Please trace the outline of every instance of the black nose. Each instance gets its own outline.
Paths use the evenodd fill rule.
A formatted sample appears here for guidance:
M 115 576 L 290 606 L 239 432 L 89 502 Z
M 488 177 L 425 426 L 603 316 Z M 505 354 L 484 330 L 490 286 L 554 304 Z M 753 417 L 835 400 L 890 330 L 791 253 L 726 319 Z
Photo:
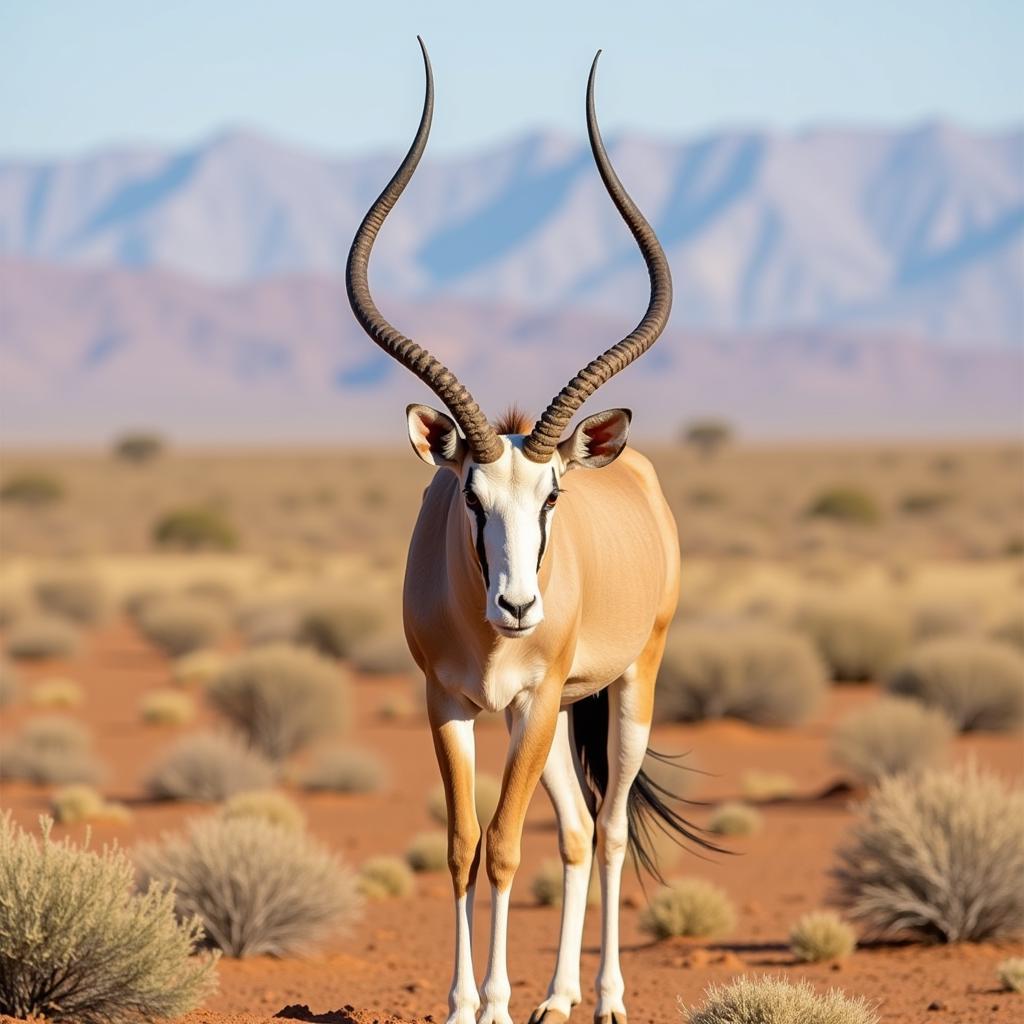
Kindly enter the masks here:
M 517 621 L 521 621 L 523 617 L 536 602 L 536 597 L 532 598 L 529 602 L 517 605 L 513 604 L 506 600 L 502 594 L 497 597 L 497 604 L 505 610 L 516 617 Z

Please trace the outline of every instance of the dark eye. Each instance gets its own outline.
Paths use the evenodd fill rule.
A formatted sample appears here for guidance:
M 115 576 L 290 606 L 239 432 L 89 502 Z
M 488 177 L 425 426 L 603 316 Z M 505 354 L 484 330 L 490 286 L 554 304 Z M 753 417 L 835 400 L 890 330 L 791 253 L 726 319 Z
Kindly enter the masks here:
M 545 509 L 550 509 L 554 507 L 558 499 L 559 493 L 557 490 L 553 490 L 548 496 L 544 503 Z
M 465 499 L 467 506 L 471 509 L 476 510 L 480 508 L 480 501 L 474 491 L 465 491 Z

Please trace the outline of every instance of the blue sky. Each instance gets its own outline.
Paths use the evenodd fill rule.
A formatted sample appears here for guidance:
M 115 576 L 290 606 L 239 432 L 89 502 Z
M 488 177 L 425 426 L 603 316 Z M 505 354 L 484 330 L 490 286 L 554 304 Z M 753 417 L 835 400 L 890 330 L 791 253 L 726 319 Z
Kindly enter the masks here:
M 582 97 L 587 67 L 595 49 L 604 47 L 599 92 L 602 121 L 608 132 L 627 127 L 673 137 L 728 123 L 788 128 L 826 121 L 892 123 L 944 116 L 978 127 L 1001 127 L 1024 118 L 1024 2 L 1007 0 L 908 0 L 854 3 L 739 0 L 595 3 L 523 0 L 498 6 L 464 0 L 396 2 L 185 0 L 164 4 L 102 0 L 79 2 L 8 0 L 0 10 L 0 151 L 9 156 L 75 153 L 117 141 L 186 144 L 227 127 L 243 126 L 332 152 L 351 153 L 406 144 L 421 101 L 421 71 L 414 36 L 423 33 L 431 52 L 439 92 L 432 151 L 465 151 L 532 128 L 550 127 L 582 136 Z

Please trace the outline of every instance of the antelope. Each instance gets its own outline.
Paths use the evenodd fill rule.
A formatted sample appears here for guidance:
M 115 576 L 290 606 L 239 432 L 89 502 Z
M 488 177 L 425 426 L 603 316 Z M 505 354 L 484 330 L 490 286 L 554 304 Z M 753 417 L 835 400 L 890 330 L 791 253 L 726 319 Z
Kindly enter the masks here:
M 433 77 L 427 49 L 420 38 L 426 81 L 422 118 L 407 156 L 359 225 L 348 259 L 346 281 L 352 312 L 372 340 L 433 390 L 451 415 L 418 403 L 407 408 L 408 434 L 417 456 L 438 471 L 425 492 L 409 548 L 403 598 L 405 632 L 412 655 L 425 676 L 429 723 L 445 793 L 448 816 L 448 857 L 455 903 L 454 967 L 447 1024 L 511 1024 L 506 956 L 510 889 L 518 867 L 525 812 L 539 780 L 554 804 L 563 872 L 563 897 L 557 961 L 546 997 L 529 1016 L 531 1024 L 565 1022 L 580 999 L 580 953 L 592 858 L 596 856 L 601 892 L 601 948 L 595 1017 L 598 1024 L 625 1024 L 624 984 L 619 961 L 619 896 L 623 860 L 630 849 L 640 864 L 655 869 L 648 828 L 653 822 L 680 838 L 703 842 L 659 794 L 667 793 L 641 770 L 649 739 L 656 678 L 679 595 L 680 558 L 676 525 L 649 460 L 626 446 L 632 412 L 620 408 L 589 415 L 562 439 L 571 418 L 599 387 L 649 349 L 666 326 L 673 296 L 668 262 L 654 232 L 617 178 L 601 139 L 594 108 L 595 56 L 587 85 L 586 116 L 591 149 L 606 190 L 639 247 L 651 278 L 648 311 L 633 331 L 587 365 L 559 392 L 534 426 L 515 411 L 493 426 L 451 370 L 385 320 L 371 297 L 367 276 L 370 253 L 381 226 L 409 182 L 425 149 L 433 113 Z M 474 803 L 474 720 L 481 711 L 504 711 L 510 737 L 497 808 L 483 838 Z M 477 989 L 471 952 L 475 884 L 483 851 L 491 898 L 489 961 L 481 990 Z

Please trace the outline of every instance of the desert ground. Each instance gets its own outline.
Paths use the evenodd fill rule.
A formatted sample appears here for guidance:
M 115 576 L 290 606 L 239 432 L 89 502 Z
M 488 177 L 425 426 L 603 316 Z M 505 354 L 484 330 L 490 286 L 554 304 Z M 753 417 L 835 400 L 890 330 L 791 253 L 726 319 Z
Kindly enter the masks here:
M 299 610 L 313 599 L 360 608 L 364 639 L 334 663 L 351 704 L 347 724 L 287 758 L 277 784 L 303 811 L 307 832 L 356 869 L 374 855 L 401 856 L 416 835 L 438 828 L 427 808 L 438 778 L 417 675 L 402 652 L 400 598 L 404 550 L 430 472 L 402 451 L 179 452 L 172 449 L 138 463 L 105 453 L 19 452 L 4 456 L 0 488 L 33 474 L 58 484 L 49 497 L 21 498 L 14 487 L 2 503 L 1 638 L 17 676 L 17 696 L 0 711 L 0 743 L 40 715 L 64 714 L 86 727 L 102 772 L 96 788 L 122 811 L 114 818 L 55 824 L 54 836 L 131 848 L 219 811 L 216 803 L 152 798 L 144 783 L 154 761 L 180 737 L 224 724 L 197 681 L 182 682 L 174 660 L 139 628 L 139 608 L 170 593 L 221 607 L 224 625 L 208 646 L 228 662 L 263 630 L 286 637 Z M 677 519 L 683 551 L 683 590 L 676 628 L 712 627 L 730 636 L 752 629 L 798 629 L 806 610 L 840 599 L 899 623 L 903 657 L 917 645 L 946 636 L 1010 644 L 1024 613 L 1024 476 L 1020 449 L 1011 442 L 762 447 L 733 444 L 705 453 L 683 444 L 651 452 Z M 728 854 L 664 850 L 664 875 L 712 880 L 735 907 L 735 926 L 721 937 L 655 939 L 641 928 L 641 913 L 659 883 L 625 868 L 622 914 L 622 963 L 631 1020 L 655 1024 L 680 1020 L 680 1004 L 697 1004 L 708 985 L 742 975 L 775 974 L 869 998 L 885 1022 L 1021 1020 L 1024 996 L 1000 990 L 995 965 L 1024 951 L 1016 939 L 946 945 L 905 938 L 863 942 L 849 957 L 805 964 L 790 951 L 789 930 L 802 913 L 834 905 L 836 852 L 848 839 L 868 787 L 832 755 L 836 725 L 880 700 L 886 679 L 830 683 L 823 698 L 796 724 L 771 726 L 730 717 L 657 722 L 651 747 L 687 757 L 676 782 L 692 803 L 684 813 L 703 826 L 724 801 L 755 806 L 761 824 L 751 835 L 719 837 Z M 417 873 L 411 894 L 367 901 L 357 920 L 302 956 L 221 958 L 217 993 L 182 1020 L 188 1024 L 257 1024 L 275 1018 L 339 1022 L 444 1021 L 453 947 L 450 880 L 442 870 Z M 545 993 L 558 944 L 559 909 L 536 901 L 530 881 L 557 852 L 554 814 L 540 789 L 530 807 L 510 918 L 512 1014 L 523 1021 Z M 19 623 L 40 613 L 38 582 L 61 575 L 90 580 L 96 607 L 74 615 L 79 642 L 70 653 L 24 658 L 9 650 Z M 1019 786 L 1024 767 L 1020 728 L 960 732 L 950 743 L 949 762 L 978 765 Z M 301 782 L 307 766 L 324 748 L 351 748 L 379 762 L 382 777 L 370 792 L 310 791 Z M 60 787 L 4 778 L 0 803 L 24 829 L 35 830 Z M 180 509 L 212 511 L 229 532 L 218 541 L 157 537 L 160 521 Z M 478 771 L 500 777 L 507 740 L 502 720 L 485 717 L 478 726 Z M 580 1020 L 591 1017 L 598 960 L 598 909 L 592 906 L 585 927 Z M 146 698 L 168 690 L 187 696 L 187 720 L 146 722 Z M 478 887 L 475 960 L 482 974 L 488 923 L 486 886 Z M 68 700 L 44 696 L 53 679 L 76 683 Z

